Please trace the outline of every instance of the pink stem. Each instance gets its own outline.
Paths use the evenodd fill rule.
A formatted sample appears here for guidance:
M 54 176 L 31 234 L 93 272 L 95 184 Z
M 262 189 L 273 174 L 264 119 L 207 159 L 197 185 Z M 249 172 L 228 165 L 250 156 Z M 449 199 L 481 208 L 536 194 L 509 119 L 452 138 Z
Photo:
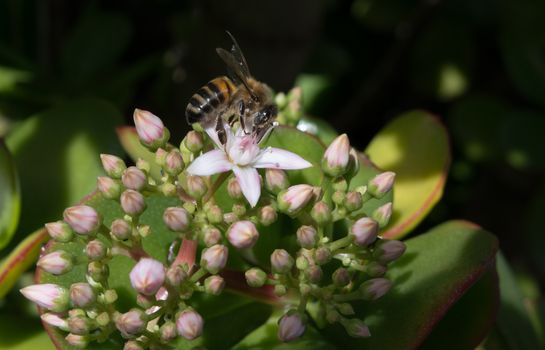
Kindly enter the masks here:
M 195 265 L 196 255 L 197 248 L 198 244 L 196 240 L 183 239 L 177 256 L 173 263 L 173 265 L 179 264 L 184 265 L 182 264 L 187 264 L 190 270 Z
M 247 283 L 243 272 L 231 270 L 224 270 L 219 273 L 226 280 L 226 286 L 230 291 L 238 293 L 252 298 L 268 304 L 277 305 L 282 304 L 282 299 L 274 294 L 274 287 L 270 285 L 265 285 L 261 287 L 257 288 L 250 287 Z

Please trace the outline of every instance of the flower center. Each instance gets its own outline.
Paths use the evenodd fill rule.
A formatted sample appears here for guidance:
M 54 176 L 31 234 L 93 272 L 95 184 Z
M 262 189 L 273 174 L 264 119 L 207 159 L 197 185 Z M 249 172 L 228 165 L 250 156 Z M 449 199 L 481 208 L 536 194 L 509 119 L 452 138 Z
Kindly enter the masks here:
M 231 145 L 227 145 L 227 153 L 232 162 L 240 166 L 245 166 L 251 163 L 255 158 L 258 154 L 260 149 L 257 145 L 255 138 L 251 135 L 243 135 L 241 136 L 237 135 L 233 141 Z

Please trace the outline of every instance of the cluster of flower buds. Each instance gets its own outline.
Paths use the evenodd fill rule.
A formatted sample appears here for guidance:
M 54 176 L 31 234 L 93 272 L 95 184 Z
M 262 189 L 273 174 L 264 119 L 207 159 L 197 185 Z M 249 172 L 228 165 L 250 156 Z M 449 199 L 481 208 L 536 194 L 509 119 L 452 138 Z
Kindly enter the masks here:
M 253 256 L 252 249 L 259 239 L 259 230 L 276 222 L 280 215 L 305 223 L 293 233 L 299 247 L 295 250 L 276 249 L 271 253 L 269 273 L 255 267 L 244 272 L 249 287 L 259 288 L 267 284 L 272 285 L 278 298 L 288 293 L 299 296 L 299 303 L 292 305 L 293 298 L 286 299 L 290 309 L 279 319 L 278 338 L 286 343 L 304 334 L 307 321 L 307 306 L 315 305 L 318 324 L 339 322 L 354 337 L 370 336 L 369 328 L 355 317 L 350 301 L 378 299 L 390 289 L 392 283 L 384 278 L 387 265 L 403 254 L 405 247 L 402 242 L 380 239 L 379 232 L 389 221 L 392 211 L 391 203 L 384 204 L 367 216 L 362 209 L 364 202 L 383 198 L 393 187 L 394 173 L 380 173 L 365 186 L 350 189 L 350 181 L 359 169 L 358 155 L 350 146 L 346 135 L 339 136 L 326 150 L 321 165 L 324 176 L 323 186 L 290 183 L 287 171 L 307 168 L 313 165 L 292 152 L 271 147 L 261 148 L 253 136 L 225 124 L 227 143 L 220 143 L 215 128 L 189 132 L 178 147 L 168 144 L 169 132 L 159 118 L 147 111 L 135 110 L 134 119 L 138 136 L 142 144 L 155 154 L 155 164 L 139 159 L 135 166 L 127 166 L 120 157 L 102 154 L 101 159 L 106 175 L 97 179 L 98 196 L 117 205 L 122 214 L 113 218 L 89 203 L 66 208 L 62 220 L 44 225 L 53 240 L 37 263 L 38 268 L 54 280 L 82 265 L 86 268 L 85 279 L 68 285 L 49 283 L 27 286 L 20 292 L 45 310 L 41 320 L 66 334 L 65 339 L 71 346 L 82 348 L 91 342 L 104 342 L 116 331 L 126 340 L 125 349 L 161 348 L 175 342 L 179 336 L 191 341 L 202 335 L 205 321 L 192 301 L 194 293 L 204 293 L 214 296 L 221 294 L 227 284 L 223 274 L 229 255 Z M 122 312 L 117 308 L 117 291 L 110 287 L 110 263 L 118 254 L 135 259 L 128 278 L 136 296 L 133 308 Z M 168 230 L 178 237 L 163 256 L 155 256 L 146 251 L 144 242 L 148 236 L 158 234 L 142 217 L 147 214 L 158 215 Z M 150 196 L 166 196 L 173 205 L 161 211 L 156 210 Z M 222 184 L 232 204 L 218 203 L 215 196 Z M 348 232 L 335 232 L 332 224 L 342 220 L 348 223 Z M 291 91 L 289 104 L 299 99 L 297 91 Z M 160 177 L 151 170 L 160 166 Z M 325 271 L 334 271 L 329 277 Z

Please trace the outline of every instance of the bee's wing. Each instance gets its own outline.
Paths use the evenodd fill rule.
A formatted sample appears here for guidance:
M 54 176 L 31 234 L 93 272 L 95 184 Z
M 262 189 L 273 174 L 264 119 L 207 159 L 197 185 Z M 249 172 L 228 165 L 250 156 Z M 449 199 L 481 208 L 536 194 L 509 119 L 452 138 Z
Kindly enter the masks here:
M 243 84 L 250 94 L 251 94 L 254 98 L 255 94 L 249 86 L 247 81 L 250 76 L 250 72 L 245 59 L 240 48 L 237 43 L 233 36 L 228 32 L 227 32 L 233 41 L 233 45 L 230 52 L 222 48 L 216 48 L 216 51 L 220 57 L 225 63 L 227 67 L 228 74 L 235 82 Z

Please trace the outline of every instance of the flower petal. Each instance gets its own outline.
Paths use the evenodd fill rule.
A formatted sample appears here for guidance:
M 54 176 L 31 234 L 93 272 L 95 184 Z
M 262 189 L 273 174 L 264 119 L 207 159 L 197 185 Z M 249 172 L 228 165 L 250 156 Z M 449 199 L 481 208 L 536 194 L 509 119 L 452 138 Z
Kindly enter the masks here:
M 207 127 L 204 130 L 212 140 L 217 147 L 221 149 L 223 148 L 223 146 L 219 140 L 215 127 L 215 125 Z
M 252 166 L 256 168 L 262 168 L 285 169 L 289 170 L 302 169 L 307 168 L 312 166 L 312 164 L 296 154 L 282 149 L 271 147 L 262 150 L 253 162 Z
M 256 205 L 260 197 L 261 191 L 261 185 L 259 175 L 256 169 L 249 167 L 242 167 L 234 166 L 233 171 L 240 185 L 243 194 L 253 208 Z
M 216 149 L 201 155 L 192 162 L 187 169 L 187 172 L 192 175 L 206 176 L 227 171 L 232 169 L 233 165 L 228 159 L 226 155 L 223 150 Z

